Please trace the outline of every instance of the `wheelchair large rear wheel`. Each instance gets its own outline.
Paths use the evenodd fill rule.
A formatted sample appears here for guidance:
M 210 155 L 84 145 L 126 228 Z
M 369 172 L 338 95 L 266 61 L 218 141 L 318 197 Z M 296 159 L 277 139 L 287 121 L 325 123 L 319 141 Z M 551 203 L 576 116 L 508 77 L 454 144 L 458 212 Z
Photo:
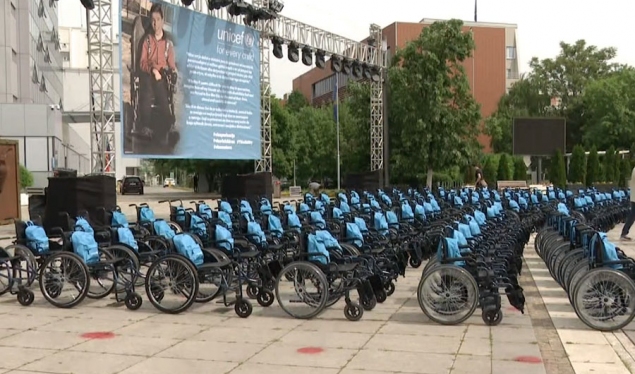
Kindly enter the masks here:
M 164 257 L 151 264 L 146 274 L 145 286 L 146 294 L 149 300 L 156 308 L 162 312 L 170 314 L 176 314 L 181 313 L 188 309 L 195 301 L 199 285 L 197 271 L 190 261 L 179 255 L 173 254 Z
M 579 318 L 588 326 L 596 330 L 605 331 L 613 331 L 621 329 L 630 323 L 635 316 L 635 282 L 622 272 L 606 268 L 598 268 L 590 271 L 581 278 L 575 290 L 573 298 L 575 311 Z
M 12 276 L 14 284 L 19 282 L 22 286 L 29 287 L 34 283 L 37 278 L 39 269 L 38 268 L 38 263 L 36 258 L 31 250 L 25 246 L 17 244 L 5 247 L 4 250 L 11 256 L 19 257 L 19 259 L 12 261 L 11 267 L 13 272 Z
M 326 277 L 322 271 L 315 265 L 309 262 L 300 261 L 298 262 L 293 262 L 283 268 L 279 274 L 276 281 L 275 292 L 276 298 L 281 308 L 289 315 L 298 319 L 309 319 L 314 317 L 321 313 L 326 307 L 329 300 L 329 285 Z
M 54 306 L 61 308 L 71 308 L 83 301 L 89 291 L 90 283 L 90 278 L 88 270 L 82 259 L 74 253 L 68 252 L 59 252 L 50 255 L 44 262 L 41 267 L 39 274 L 39 282 L 41 291 L 45 299 Z
M 478 287 L 476 282 L 472 275 L 463 268 L 453 265 L 443 265 L 433 268 L 421 279 L 417 291 L 417 296 L 420 307 L 426 316 L 435 322 L 444 325 L 454 325 L 462 323 L 470 317 L 476 309 L 478 304 Z

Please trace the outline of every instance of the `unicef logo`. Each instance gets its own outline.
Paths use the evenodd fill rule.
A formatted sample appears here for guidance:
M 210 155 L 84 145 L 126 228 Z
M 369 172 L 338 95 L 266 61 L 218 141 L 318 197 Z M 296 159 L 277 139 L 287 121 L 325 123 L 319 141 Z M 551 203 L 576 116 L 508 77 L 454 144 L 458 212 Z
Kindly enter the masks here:
M 253 35 L 249 34 L 245 34 L 244 37 L 244 42 L 246 46 L 251 47 L 254 45 L 255 39 Z

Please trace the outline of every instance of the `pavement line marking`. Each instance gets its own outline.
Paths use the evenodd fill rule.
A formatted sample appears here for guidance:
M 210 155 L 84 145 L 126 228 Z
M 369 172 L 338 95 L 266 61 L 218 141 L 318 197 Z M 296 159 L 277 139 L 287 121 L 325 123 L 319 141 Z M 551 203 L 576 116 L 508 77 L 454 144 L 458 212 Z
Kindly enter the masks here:
M 607 340 L 611 345 L 620 359 L 630 373 L 635 373 L 635 359 L 632 354 L 635 353 L 635 344 L 633 344 L 625 333 L 621 331 L 617 331 L 613 332 L 608 332 L 603 334 Z

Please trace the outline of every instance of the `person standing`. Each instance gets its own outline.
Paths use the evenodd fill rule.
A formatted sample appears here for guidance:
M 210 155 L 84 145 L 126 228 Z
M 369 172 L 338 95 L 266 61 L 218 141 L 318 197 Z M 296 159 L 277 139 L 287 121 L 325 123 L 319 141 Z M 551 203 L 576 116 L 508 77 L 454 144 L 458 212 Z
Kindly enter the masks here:
M 320 185 L 318 182 L 312 181 L 314 182 L 309 183 L 309 191 L 312 195 L 316 197 L 319 196 L 319 191 Z
M 479 165 L 474 164 L 475 176 L 475 187 L 487 188 L 487 184 L 484 178 L 482 170 Z
M 635 195 L 633 194 L 635 190 L 635 168 L 633 168 L 631 176 L 629 183 L 630 193 L 630 211 L 628 216 L 625 221 L 621 234 L 620 239 L 626 241 L 630 241 L 633 239 L 629 236 L 629 232 L 632 226 L 635 221 Z
M 199 179 L 198 174 L 195 174 L 193 177 L 193 184 L 194 192 L 198 192 L 198 187 Z

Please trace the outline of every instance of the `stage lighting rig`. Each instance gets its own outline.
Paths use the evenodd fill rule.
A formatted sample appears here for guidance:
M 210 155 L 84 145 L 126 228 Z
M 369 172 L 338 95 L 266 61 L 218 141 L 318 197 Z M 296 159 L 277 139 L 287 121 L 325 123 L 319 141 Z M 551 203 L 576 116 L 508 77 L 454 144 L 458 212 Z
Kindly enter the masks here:
M 362 77 L 363 73 L 363 69 L 359 61 L 354 61 L 352 64 L 352 74 L 354 78 L 359 79 Z
M 228 12 L 231 16 L 235 16 L 246 15 L 250 13 L 252 8 L 254 7 L 250 4 L 249 4 L 242 0 L 233 0 L 233 2 L 229 6 L 227 10 Z
M 284 7 L 284 2 L 281 1 L 283 0 L 270 0 L 269 3 L 269 9 L 273 12 L 277 14 L 281 13 Z
M 381 79 L 381 72 L 379 67 L 375 66 L 374 65 L 371 69 L 371 80 L 374 82 L 379 82 Z
M 273 54 L 276 58 L 281 59 L 284 57 L 282 47 L 283 43 L 284 45 L 284 40 L 278 37 L 273 37 L 271 41 L 272 41 L 273 49 Z
M 92 10 L 95 8 L 95 4 L 93 0 L 80 0 L 81 4 L 88 10 Z
M 195 0 L 181 0 L 181 1 L 183 5 L 183 6 L 188 7 L 192 5 L 194 1 Z
M 218 10 L 228 6 L 232 5 L 233 1 L 234 0 L 209 0 L 207 1 L 209 10 Z M 188 1 L 190 0 L 185 0 Z
M 364 78 L 370 80 L 372 77 L 371 67 L 366 63 L 364 63 L 362 64 L 363 74 Z
M 287 48 L 288 60 L 295 63 L 299 61 L 299 47 L 298 43 L 294 42 L 290 42 Z
M 331 70 L 334 72 L 338 73 L 342 71 L 342 61 L 341 57 L 334 55 L 332 55 L 330 59 L 331 63 Z
M 270 10 L 262 8 L 255 8 L 251 5 L 246 15 L 244 16 L 243 21 L 247 26 L 251 26 L 255 23 L 262 20 L 265 21 L 275 19 L 278 15 Z
M 352 69 L 352 60 L 347 58 L 344 58 L 342 66 L 342 72 L 346 75 L 351 75 Z
M 311 66 L 313 61 L 313 53 L 312 49 L 308 46 L 304 46 L 302 49 L 302 63 L 306 66 Z
M 315 50 L 315 64 L 317 68 L 324 69 L 325 67 L 325 55 L 326 55 L 325 51 L 321 50 L 317 50 L 316 52 Z

